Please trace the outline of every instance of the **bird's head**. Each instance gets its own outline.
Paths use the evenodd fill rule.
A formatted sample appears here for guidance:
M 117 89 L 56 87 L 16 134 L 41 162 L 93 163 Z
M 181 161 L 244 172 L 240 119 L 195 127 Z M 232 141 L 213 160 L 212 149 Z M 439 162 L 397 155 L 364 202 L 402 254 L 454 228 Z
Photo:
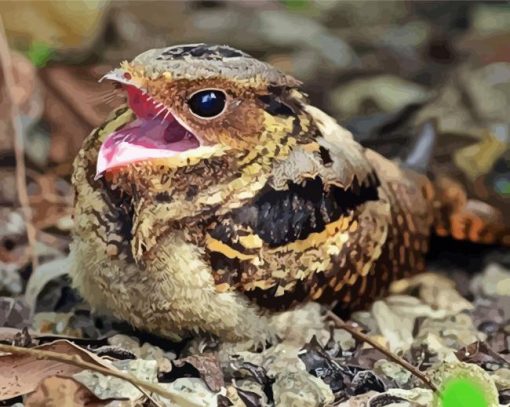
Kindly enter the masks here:
M 150 166 L 172 170 L 201 160 L 228 154 L 244 156 L 255 150 L 264 151 L 265 155 L 278 155 L 282 140 L 295 130 L 296 120 L 299 115 L 301 94 L 296 89 L 299 84 L 297 80 L 242 52 L 227 46 L 211 46 L 204 44 L 191 44 L 151 50 L 143 53 L 130 62 L 124 62 L 121 67 L 108 73 L 104 78 L 116 82 L 126 95 L 128 104 L 133 113 L 132 121 L 107 136 L 103 141 L 97 157 L 97 176 Z
M 113 207 L 126 207 L 127 218 L 121 224 L 130 226 L 129 237 L 134 257 L 139 259 L 154 248 L 167 230 L 183 228 L 175 223 L 185 224 L 187 233 L 192 235 L 191 224 L 201 222 L 208 217 L 220 217 L 249 201 L 273 182 L 280 184 L 299 171 L 292 165 L 280 166 L 290 155 L 304 151 L 320 158 L 320 146 L 316 140 L 318 129 L 307 109 L 306 97 L 298 89 L 300 82 L 269 65 L 228 46 L 191 44 L 147 51 L 107 74 L 104 79 L 113 80 L 126 96 L 129 109 L 120 109 L 101 127 L 86 140 L 82 152 L 86 161 L 76 160 L 75 184 L 79 190 L 84 184 L 79 181 L 80 165 L 86 169 L 87 177 L 93 188 L 115 200 Z

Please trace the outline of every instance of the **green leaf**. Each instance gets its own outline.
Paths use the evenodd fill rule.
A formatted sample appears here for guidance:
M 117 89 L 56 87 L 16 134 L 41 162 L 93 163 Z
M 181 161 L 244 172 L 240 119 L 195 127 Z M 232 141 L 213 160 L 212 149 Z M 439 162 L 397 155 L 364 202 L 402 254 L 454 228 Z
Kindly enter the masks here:
M 488 401 L 484 391 L 477 383 L 467 378 L 461 378 L 450 379 L 445 385 L 441 394 L 441 407 L 489 407 Z
M 44 42 L 33 41 L 30 46 L 26 53 L 27 56 L 36 67 L 44 67 L 53 56 L 54 54 L 54 49 Z
M 307 9 L 310 5 L 310 1 L 308 0 L 279 0 L 290 10 L 302 10 Z

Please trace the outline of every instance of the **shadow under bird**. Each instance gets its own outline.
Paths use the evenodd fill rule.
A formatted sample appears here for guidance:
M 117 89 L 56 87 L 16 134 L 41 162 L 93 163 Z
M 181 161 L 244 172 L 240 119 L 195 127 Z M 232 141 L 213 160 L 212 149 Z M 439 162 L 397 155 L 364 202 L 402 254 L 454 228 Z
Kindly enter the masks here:
M 114 81 L 127 97 L 127 104 L 113 112 L 106 122 L 87 137 L 75 162 L 73 181 L 76 191 L 74 240 L 71 249 L 73 284 L 96 311 L 109 312 L 143 330 L 174 339 L 207 331 L 227 341 L 255 340 L 262 343 L 275 337 L 268 323 L 273 314 L 310 301 L 333 304 L 345 313 L 362 307 L 381 295 L 392 281 L 423 270 L 431 233 L 484 243 L 509 243 L 508 232 L 502 227 L 501 214 L 490 206 L 468 199 L 459 184 L 446 177 L 428 177 L 423 173 L 434 142 L 428 128 L 407 162 L 399 164 L 363 147 L 330 117 L 309 104 L 296 79 L 240 51 L 227 46 L 192 44 L 147 51 L 106 75 L 104 79 Z

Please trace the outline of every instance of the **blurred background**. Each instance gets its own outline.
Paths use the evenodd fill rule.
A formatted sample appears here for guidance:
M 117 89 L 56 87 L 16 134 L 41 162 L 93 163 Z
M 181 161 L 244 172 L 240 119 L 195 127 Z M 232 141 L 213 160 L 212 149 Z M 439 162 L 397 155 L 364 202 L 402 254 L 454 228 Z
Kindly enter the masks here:
M 23 292 L 34 265 L 65 257 L 72 225 L 73 192 L 70 183 L 71 165 L 84 137 L 122 100 L 112 97 L 112 84 L 96 82 L 109 69 L 147 49 L 183 43 L 201 42 L 228 44 L 269 62 L 300 79 L 313 104 L 331 114 L 352 131 L 360 142 L 392 157 L 403 156 L 426 120 L 435 120 L 440 142 L 435 155 L 434 166 L 463 180 L 470 193 L 501 208 L 508 214 L 510 187 L 509 126 L 510 88 L 510 6 L 506 3 L 491 2 L 337 1 L 290 0 L 226 1 L 129 1 L 76 0 L 70 1 L 0 1 L 0 14 L 4 26 L 0 56 L 2 67 L 0 77 L 0 295 L 16 295 Z

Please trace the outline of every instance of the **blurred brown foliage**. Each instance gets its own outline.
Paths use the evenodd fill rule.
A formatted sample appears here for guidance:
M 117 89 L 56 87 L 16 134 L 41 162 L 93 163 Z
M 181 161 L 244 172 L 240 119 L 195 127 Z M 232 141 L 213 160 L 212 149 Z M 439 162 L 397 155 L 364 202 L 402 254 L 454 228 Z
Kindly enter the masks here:
M 72 224 L 73 191 L 70 182 L 72 163 L 84 137 L 122 100 L 112 96 L 112 85 L 96 81 L 122 60 L 130 59 L 146 49 L 184 43 L 203 42 L 229 44 L 273 64 L 300 79 L 313 104 L 331 114 L 352 131 L 361 143 L 392 157 L 404 157 L 420 124 L 429 119 L 437 120 L 440 138 L 433 166 L 462 180 L 471 194 L 504 210 L 510 220 L 510 121 L 510 5 L 484 2 L 325 1 L 313 0 L 183 1 L 136 1 L 76 0 L 56 2 L 0 2 L 0 12 L 11 49 L 13 98 L 8 97 L 5 71 L 0 73 L 0 295 L 6 295 L 4 326 L 27 327 L 29 316 L 37 312 L 31 323 L 39 331 L 96 337 L 111 327 L 107 322 L 100 330 L 81 314 L 70 311 L 77 303 L 64 278 L 59 261 L 66 255 Z M 386 325 L 405 332 L 405 339 L 381 338 L 392 346 L 404 346 L 412 362 L 430 364 L 448 351 L 426 335 L 424 325 L 414 333 L 411 326 L 424 318 L 435 318 L 433 309 L 443 311 L 442 318 L 451 312 L 443 298 L 460 295 L 448 283 L 438 282 L 445 297 L 425 291 L 431 284 L 426 280 L 416 283 L 426 293 L 419 296 L 433 307 L 418 311 L 403 328 L 397 302 L 382 323 L 376 307 L 365 323 L 379 323 L 382 336 Z M 305 363 L 327 369 L 347 386 L 357 382 L 360 388 L 381 391 L 391 386 L 410 387 L 410 378 L 400 371 L 395 379 L 360 376 L 353 366 L 360 362 L 373 369 L 373 354 L 358 346 L 355 352 L 342 354 L 354 370 L 342 370 L 317 342 L 309 342 Z M 508 316 L 499 315 L 506 305 L 473 291 L 478 302 L 474 307 L 460 300 L 456 303 L 473 313 L 471 321 L 452 320 L 471 340 L 479 339 L 479 326 L 493 322 L 489 343 L 501 354 L 508 353 Z M 27 224 L 19 200 L 20 179 L 16 179 L 14 120 L 20 121 L 23 141 L 25 180 L 36 238 L 31 248 L 27 239 Z M 65 394 L 99 402 L 95 396 L 71 378 L 40 381 L 31 401 L 62 386 Z M 214 374 L 205 381 L 223 383 L 215 356 L 204 359 L 185 358 L 173 368 L 191 365 L 202 374 Z M 261 386 L 229 387 L 228 400 L 265 399 Z M 291 385 L 299 386 L 300 380 L 329 402 L 334 394 L 321 383 L 297 375 Z M 477 363 L 495 355 L 483 347 L 477 347 L 470 360 Z M 241 368 L 268 380 L 265 370 L 254 372 L 256 355 L 253 360 Z M 29 248 L 34 250 L 42 266 L 32 271 Z M 447 350 L 474 347 L 458 338 Z M 27 287 L 26 299 L 31 306 L 26 309 L 12 298 L 24 295 Z M 427 329 L 441 337 L 446 325 L 430 325 Z M 419 362 L 418 347 L 435 345 L 435 357 L 423 348 Z M 334 389 L 337 401 L 353 390 Z M 380 364 L 378 375 L 396 368 Z M 201 391 L 204 385 L 190 382 L 185 385 Z M 495 316 L 480 316 L 492 306 Z M 500 396 L 510 400 L 505 388 L 500 386 Z M 411 309 L 414 299 L 402 303 Z M 167 361 L 158 347 L 158 359 Z M 501 273 L 497 285 L 508 278 Z M 281 393 L 282 400 L 294 395 Z M 462 295 L 470 290 L 459 288 Z

